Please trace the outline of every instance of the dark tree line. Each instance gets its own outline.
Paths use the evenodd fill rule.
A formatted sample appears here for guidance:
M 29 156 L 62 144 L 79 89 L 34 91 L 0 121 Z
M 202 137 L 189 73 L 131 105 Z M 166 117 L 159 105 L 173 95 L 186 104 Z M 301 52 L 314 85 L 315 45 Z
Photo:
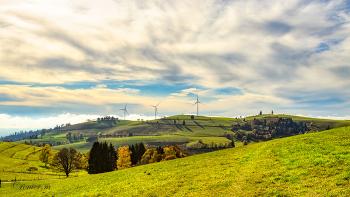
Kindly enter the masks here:
M 268 123 L 265 118 L 264 120 L 254 118 L 252 125 L 247 122 L 240 124 L 232 125 L 232 130 L 235 134 L 235 139 L 243 139 L 243 137 L 249 140 L 253 138 L 260 139 L 270 139 L 275 136 L 280 135 L 285 135 L 302 134 L 310 130 L 305 123 L 301 122 L 298 123 L 293 121 L 292 118 L 280 118 L 276 121 L 277 120 L 272 120 Z M 248 133 L 240 130 L 253 131 Z
M 136 143 L 135 146 L 133 145 L 132 144 L 130 148 L 129 146 L 129 150 L 133 153 L 131 155 L 131 159 L 132 165 L 136 165 L 140 160 L 141 162 L 141 159 L 146 150 L 146 148 L 142 142 L 138 143 Z
M 91 149 L 89 154 L 88 165 L 88 173 L 90 174 L 94 174 L 113 171 L 117 169 L 117 164 L 116 162 L 118 158 L 117 152 L 111 142 L 108 146 L 107 142 L 101 142 L 95 141 Z
M 3 137 L 0 138 L 0 141 L 7 141 L 5 140 L 12 141 L 18 141 L 28 139 L 38 139 L 38 135 L 41 135 L 41 139 L 46 133 L 49 133 L 55 131 L 56 131 L 57 135 L 59 131 L 61 131 L 62 128 L 72 125 L 69 123 L 64 124 L 60 125 L 62 126 L 56 125 L 53 130 L 52 128 L 49 129 L 45 129 L 34 131 L 32 131 L 32 130 L 28 132 L 26 131 L 22 131 L 16 132 L 7 136 Z
M 105 123 L 110 125 L 111 127 L 113 123 L 114 124 L 116 125 L 119 120 L 118 118 L 114 118 L 113 116 L 105 116 L 107 117 L 97 118 L 97 122 L 100 123 Z
M 186 155 L 182 153 L 181 148 L 176 144 L 169 145 L 164 148 L 160 146 L 148 150 L 142 142 L 132 145 L 118 148 L 118 151 L 116 151 L 111 143 L 109 145 L 105 142 L 100 142 L 96 141 L 93 145 L 90 151 L 87 155 L 88 159 L 88 165 L 87 170 L 89 174 L 94 174 L 112 171 L 120 169 L 128 168 L 132 166 L 170 160 L 173 159 L 185 157 Z

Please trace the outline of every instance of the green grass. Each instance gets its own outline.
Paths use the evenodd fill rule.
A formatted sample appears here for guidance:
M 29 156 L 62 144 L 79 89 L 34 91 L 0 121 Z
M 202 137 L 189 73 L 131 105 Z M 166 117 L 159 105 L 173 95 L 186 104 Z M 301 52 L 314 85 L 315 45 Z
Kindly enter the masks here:
M 50 189 L 42 189 L 38 190 L 32 189 L 21 190 L 9 184 L 3 184 L 0 193 L 5 196 L 88 196 L 345 196 L 350 194 L 350 127 L 343 127 L 316 133 L 301 135 L 252 144 L 174 160 L 135 167 L 123 170 L 62 180 L 23 182 L 24 185 L 50 185 Z
M 90 122 L 73 125 L 63 128 L 58 135 L 55 131 L 45 134 L 42 139 L 34 139 L 31 141 L 38 141 L 39 143 L 62 142 L 68 142 L 66 135 L 69 131 L 73 134 L 78 134 L 83 133 L 87 137 L 100 132 L 103 134 L 112 133 L 116 132 L 120 134 L 125 132 L 143 136 L 136 136 L 125 138 L 103 138 L 98 140 L 102 141 L 106 140 L 109 142 L 113 143 L 116 148 L 137 143 L 141 141 L 153 145 L 159 145 L 163 146 L 174 143 L 190 145 L 196 143 L 201 138 L 206 144 L 213 142 L 219 144 L 228 142 L 227 138 L 221 137 L 226 133 L 232 133 L 230 130 L 232 124 L 241 124 L 245 122 L 240 119 L 231 118 L 215 117 L 195 116 L 195 120 L 191 120 L 189 115 L 179 115 L 177 116 L 167 117 L 171 119 L 158 119 L 147 122 L 121 120 L 115 125 L 111 125 L 104 123 Z M 329 120 L 325 119 L 318 119 L 306 117 L 283 115 L 263 115 L 261 116 L 254 116 L 245 118 L 246 122 L 251 124 L 254 118 L 265 119 L 269 122 L 271 120 L 276 120 L 279 118 L 285 118 L 290 117 L 297 122 L 302 121 L 310 128 L 321 131 L 326 129 L 328 125 L 333 128 L 350 125 L 350 121 Z M 58 150 L 64 147 L 68 148 L 72 147 L 85 154 L 90 149 L 92 144 L 84 141 L 86 139 L 79 139 L 68 144 L 53 147 L 53 149 Z M 313 122 L 313 127 L 309 126 L 311 122 Z M 24 139 L 23 141 L 18 141 L 18 143 L 24 143 Z M 183 121 L 185 121 L 186 125 L 182 125 Z M 177 124 L 173 124 L 175 119 Z M 38 138 L 42 138 L 40 134 Z
M 0 142 L 0 178 L 2 181 L 21 180 L 27 180 L 48 179 L 59 178 L 55 175 L 44 175 L 47 174 L 56 174 L 49 169 L 49 165 L 45 166 L 45 164 L 39 161 L 39 157 L 41 148 L 17 143 Z M 34 173 L 44 173 L 42 174 L 34 174 L 22 173 L 25 172 L 29 172 L 26 170 L 30 167 L 36 167 L 38 170 Z M 86 174 L 85 170 L 73 173 L 74 175 L 81 174 Z M 58 175 L 63 175 L 63 173 L 58 173 Z

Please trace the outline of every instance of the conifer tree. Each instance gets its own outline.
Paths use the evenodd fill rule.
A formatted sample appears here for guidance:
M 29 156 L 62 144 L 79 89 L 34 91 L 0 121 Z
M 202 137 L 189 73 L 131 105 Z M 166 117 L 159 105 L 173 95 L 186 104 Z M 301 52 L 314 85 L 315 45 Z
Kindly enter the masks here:
M 138 162 L 139 160 L 140 162 L 143 155 L 146 151 L 146 148 L 142 142 L 141 141 L 138 145 L 138 149 L 137 158 Z
M 98 141 L 95 141 L 90 151 L 88 162 L 89 166 L 88 169 L 88 173 L 91 174 L 96 174 L 102 172 L 102 168 L 101 164 L 102 158 L 100 154 L 101 150 L 100 149 L 100 145 Z
M 235 144 L 233 138 L 231 142 L 231 147 L 235 147 Z
M 111 171 L 116 170 L 117 166 L 116 164 L 117 158 L 117 153 L 114 147 L 111 142 L 108 146 L 107 142 L 99 143 L 101 142 L 96 141 L 93 145 L 90 151 L 89 155 L 88 164 L 89 164 L 88 171 L 89 174 L 93 174 L 107 172 Z
M 112 144 L 113 143 L 110 143 L 109 148 L 109 162 L 111 167 L 110 170 L 111 171 L 117 170 L 117 162 L 116 164 L 118 157 L 117 152 Z

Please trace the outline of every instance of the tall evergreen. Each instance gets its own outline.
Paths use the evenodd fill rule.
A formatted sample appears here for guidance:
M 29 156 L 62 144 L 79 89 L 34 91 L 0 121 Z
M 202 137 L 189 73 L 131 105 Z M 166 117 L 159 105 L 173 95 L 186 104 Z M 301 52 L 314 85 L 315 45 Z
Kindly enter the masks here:
M 156 148 L 157 154 L 163 154 L 164 153 L 164 149 L 160 146 L 159 146 L 157 147 Z
M 142 142 L 140 142 L 138 146 L 138 159 L 140 162 L 143 155 L 146 151 L 146 148 Z
M 116 170 L 117 166 L 116 168 L 117 153 L 114 147 L 110 142 L 109 146 L 107 142 L 100 142 L 96 141 L 91 148 L 88 163 L 89 163 L 88 172 L 89 174 L 93 174 L 107 172 L 111 171 Z
M 132 165 L 136 165 L 138 162 L 139 160 L 140 162 L 143 155 L 146 151 L 146 149 L 143 143 L 141 141 L 140 143 L 136 143 L 135 146 L 133 145 L 132 144 L 130 148 L 129 146 L 129 150 L 133 153 L 131 155 L 131 159 Z
M 89 174 L 93 174 L 100 173 L 101 169 L 102 162 L 101 164 L 102 158 L 100 154 L 101 150 L 100 149 L 100 145 L 98 141 L 95 141 L 90 151 L 88 162 L 89 166 L 88 168 L 88 172 Z
M 117 170 L 117 164 L 116 162 L 118 158 L 117 152 L 112 144 L 113 143 L 110 143 L 109 148 L 109 159 L 110 167 L 109 171 L 112 171 Z
M 129 150 L 133 153 L 131 155 L 131 159 L 132 165 L 136 165 L 138 160 L 137 159 L 137 149 L 138 147 L 136 143 L 135 146 L 133 145 L 132 144 L 130 148 L 129 146 Z

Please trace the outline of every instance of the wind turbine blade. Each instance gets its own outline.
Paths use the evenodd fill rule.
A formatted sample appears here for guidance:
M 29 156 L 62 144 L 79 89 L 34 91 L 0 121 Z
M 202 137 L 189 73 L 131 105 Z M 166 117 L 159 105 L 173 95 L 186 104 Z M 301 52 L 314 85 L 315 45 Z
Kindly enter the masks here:
M 128 111 L 126 109 L 125 112 L 129 115 Z
M 205 105 L 203 103 L 199 102 L 200 104 Z
M 125 109 L 127 105 L 126 103 L 125 107 Z
M 161 102 L 157 105 L 155 106 L 158 106 Z
M 193 106 L 197 104 L 197 103 L 197 102 L 192 105 Z

